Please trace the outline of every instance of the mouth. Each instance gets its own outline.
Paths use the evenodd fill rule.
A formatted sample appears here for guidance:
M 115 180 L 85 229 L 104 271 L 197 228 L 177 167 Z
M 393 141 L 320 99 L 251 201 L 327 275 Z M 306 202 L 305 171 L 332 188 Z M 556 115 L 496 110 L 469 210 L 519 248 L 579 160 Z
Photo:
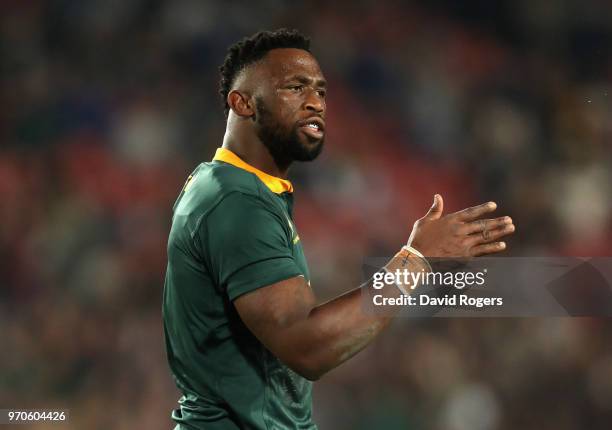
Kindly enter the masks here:
M 311 117 L 311 118 L 301 121 L 298 124 L 301 131 L 305 134 L 315 139 L 319 140 L 324 137 L 325 123 L 321 118 L 317 117 Z

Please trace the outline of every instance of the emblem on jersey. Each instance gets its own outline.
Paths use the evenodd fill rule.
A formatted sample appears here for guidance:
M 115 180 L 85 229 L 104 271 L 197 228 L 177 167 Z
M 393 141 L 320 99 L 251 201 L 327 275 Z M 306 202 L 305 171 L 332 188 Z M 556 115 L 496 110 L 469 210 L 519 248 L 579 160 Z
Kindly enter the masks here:
M 290 219 L 285 215 L 288 222 L 289 227 L 291 231 L 292 237 L 295 233 L 295 231 L 292 223 Z
M 183 190 L 183 191 L 187 191 L 188 187 L 189 187 L 193 179 L 193 175 L 190 175 L 187 179 L 184 185 Z
M 293 244 L 295 244 L 300 240 L 299 236 L 296 232 L 292 222 L 287 215 L 285 215 L 288 222 L 289 227 L 291 231 L 291 235 L 293 238 Z

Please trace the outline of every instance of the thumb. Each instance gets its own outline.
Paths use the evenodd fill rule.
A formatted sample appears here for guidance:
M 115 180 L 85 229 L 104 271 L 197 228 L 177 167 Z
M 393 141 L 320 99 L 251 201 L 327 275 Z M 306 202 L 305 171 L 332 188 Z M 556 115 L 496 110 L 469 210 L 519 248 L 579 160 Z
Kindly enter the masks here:
M 427 219 L 434 220 L 439 218 L 442 216 L 443 208 L 443 201 L 442 197 L 438 194 L 435 194 L 433 204 L 427 213 L 424 218 Z

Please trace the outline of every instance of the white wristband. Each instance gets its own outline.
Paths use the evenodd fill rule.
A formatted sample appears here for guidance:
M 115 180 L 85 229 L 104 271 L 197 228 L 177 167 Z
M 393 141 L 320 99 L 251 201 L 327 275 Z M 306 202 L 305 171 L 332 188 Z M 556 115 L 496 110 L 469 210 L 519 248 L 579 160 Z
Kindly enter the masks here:
M 432 272 L 432 268 L 426 257 L 416 249 L 413 247 L 408 245 L 404 245 L 402 248 L 416 255 L 422 259 L 425 263 L 430 272 L 431 270 Z

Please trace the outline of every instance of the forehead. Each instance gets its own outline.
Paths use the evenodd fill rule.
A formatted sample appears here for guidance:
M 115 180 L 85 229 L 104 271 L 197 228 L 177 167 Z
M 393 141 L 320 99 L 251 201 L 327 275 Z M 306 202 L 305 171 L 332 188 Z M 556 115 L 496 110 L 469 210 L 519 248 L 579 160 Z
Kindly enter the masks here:
M 260 70 L 271 78 L 282 79 L 290 76 L 301 75 L 315 79 L 322 79 L 323 77 L 320 67 L 316 59 L 308 52 L 300 49 L 288 48 L 280 48 L 269 51 L 259 64 Z

